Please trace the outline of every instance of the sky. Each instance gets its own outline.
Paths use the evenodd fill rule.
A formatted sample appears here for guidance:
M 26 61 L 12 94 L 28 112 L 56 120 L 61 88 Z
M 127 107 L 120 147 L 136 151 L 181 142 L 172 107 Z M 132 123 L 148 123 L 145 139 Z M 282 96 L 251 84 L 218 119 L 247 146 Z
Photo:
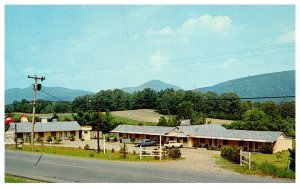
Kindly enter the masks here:
M 30 5 L 5 5 L 5 89 L 29 87 L 34 81 L 27 76 L 43 76 L 47 79 L 41 83 L 48 87 L 62 87 L 87 90 L 95 92 L 105 89 L 110 89 L 137 86 L 151 80 L 157 79 L 180 87 L 186 90 L 210 86 L 233 79 L 266 73 L 295 70 L 295 6 L 290 5 L 156 5 Z

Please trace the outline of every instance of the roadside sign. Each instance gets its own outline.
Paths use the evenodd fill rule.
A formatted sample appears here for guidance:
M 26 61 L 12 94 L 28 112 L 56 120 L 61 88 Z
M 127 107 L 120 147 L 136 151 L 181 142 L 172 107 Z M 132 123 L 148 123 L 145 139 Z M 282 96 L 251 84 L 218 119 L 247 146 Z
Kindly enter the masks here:
M 6 131 L 5 134 L 5 144 L 14 144 L 15 143 L 14 140 L 14 132 L 12 131 Z

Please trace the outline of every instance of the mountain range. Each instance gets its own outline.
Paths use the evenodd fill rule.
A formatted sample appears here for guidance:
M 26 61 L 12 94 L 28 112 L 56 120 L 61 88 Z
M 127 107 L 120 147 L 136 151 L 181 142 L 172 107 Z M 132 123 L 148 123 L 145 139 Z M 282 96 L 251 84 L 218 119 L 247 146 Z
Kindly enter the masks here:
M 159 80 L 152 80 L 136 87 L 128 87 L 122 88 L 123 91 L 131 93 L 138 91 L 140 91 L 146 88 L 150 88 L 156 91 L 158 91 L 169 88 L 174 88 L 172 89 L 177 90 L 181 89 L 180 87 L 170 84 L 164 82 Z
M 295 71 L 294 70 L 290 71 L 287 71 L 272 73 L 258 75 L 254 76 L 250 76 L 232 80 L 220 83 L 213 86 L 195 89 L 202 92 L 213 91 L 219 94 L 227 92 L 232 92 L 236 93 L 239 97 L 255 97 L 278 96 L 295 96 Z
M 56 101 L 60 100 L 65 101 L 73 101 L 76 97 L 81 96 L 83 96 L 89 94 L 94 94 L 94 92 L 87 91 L 83 90 L 70 89 L 62 87 L 46 87 L 42 86 L 42 91 L 46 92 L 44 93 L 42 92 L 41 91 L 37 93 L 37 99 L 41 99 L 45 100 Z M 19 101 L 23 99 L 25 99 L 29 101 L 33 101 L 33 89 L 32 87 L 28 87 L 23 89 L 18 88 L 14 88 L 5 90 L 5 104 L 12 104 L 12 102 L 16 100 Z M 49 94 L 44 94 L 47 93 Z
M 202 92 L 213 91 L 219 94 L 227 92 L 233 92 L 242 97 L 250 97 L 273 96 L 295 96 L 295 70 L 290 71 L 286 71 L 273 73 L 264 74 L 253 76 L 245 77 L 224 82 L 215 85 L 210 87 L 206 87 L 195 89 Z M 44 87 L 43 85 L 42 91 L 54 96 L 54 98 L 42 92 L 38 92 L 37 99 L 56 101 L 59 99 L 65 101 L 73 101 L 76 97 L 90 94 L 94 94 L 94 92 L 82 90 L 78 90 L 65 88 L 61 87 Z M 19 101 L 23 99 L 27 100 L 32 101 L 33 97 L 33 91 L 32 87 L 28 87 L 23 89 L 15 88 L 5 90 L 5 104 L 11 104 L 15 100 Z M 150 88 L 157 91 L 168 88 L 172 88 L 176 90 L 182 89 L 180 87 L 170 84 L 164 82 L 159 80 L 152 80 L 136 87 L 131 87 L 121 88 L 125 91 L 131 93 L 142 90 L 146 88 Z

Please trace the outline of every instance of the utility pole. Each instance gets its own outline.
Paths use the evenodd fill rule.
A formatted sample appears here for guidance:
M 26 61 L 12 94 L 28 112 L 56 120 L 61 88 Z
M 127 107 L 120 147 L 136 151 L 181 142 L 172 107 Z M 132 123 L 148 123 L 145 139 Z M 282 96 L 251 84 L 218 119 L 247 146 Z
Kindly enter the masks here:
M 99 126 L 100 122 L 99 117 L 99 103 L 98 99 L 96 99 L 97 113 L 97 143 L 98 155 L 100 153 L 100 149 L 99 138 Z
M 33 77 L 28 75 L 28 78 L 34 79 L 34 84 L 33 88 L 34 92 L 33 101 L 33 109 L 32 124 L 31 139 L 31 149 L 33 152 L 34 148 L 34 134 L 35 118 L 36 102 L 37 87 L 38 83 L 37 85 L 37 80 L 41 80 L 41 81 L 45 80 L 45 77 L 41 76 L 43 77 L 37 77 L 36 75 Z

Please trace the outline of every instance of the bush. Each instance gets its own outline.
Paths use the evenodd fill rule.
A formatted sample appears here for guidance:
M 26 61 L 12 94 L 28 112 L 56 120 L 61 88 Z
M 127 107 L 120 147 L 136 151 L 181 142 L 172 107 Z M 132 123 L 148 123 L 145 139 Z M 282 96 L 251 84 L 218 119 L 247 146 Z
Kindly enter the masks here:
M 48 142 L 52 142 L 52 137 L 50 136 L 48 136 L 46 140 Z
M 236 163 L 240 163 L 240 148 L 237 146 L 222 146 L 221 149 L 221 156 L 224 157 L 224 158 Z
M 117 142 L 118 141 L 116 135 L 114 138 L 114 142 Z
M 208 145 L 207 150 L 218 150 L 220 149 L 216 146 L 215 146 L 211 145 L 213 146 L 209 146 Z
M 90 148 L 88 144 L 87 143 L 84 147 L 84 150 L 89 150 L 89 148 Z
M 121 146 L 119 153 L 119 157 L 122 159 L 126 159 L 128 152 L 128 150 L 125 143 L 122 143 L 125 145 Z
M 278 177 L 283 178 L 295 178 L 295 173 L 292 171 L 288 169 L 280 168 L 274 165 L 267 162 L 264 162 L 260 164 L 259 163 L 258 167 L 261 171 L 267 174 Z
M 113 147 L 111 150 L 111 153 L 114 153 L 115 151 Z
M 94 155 L 94 152 L 92 152 L 88 155 L 91 157 L 94 157 L 95 153 Z
M 108 136 L 106 139 L 107 142 L 110 142 L 110 138 Z
M 168 155 L 169 157 L 173 159 L 177 159 L 181 157 L 181 153 L 179 148 L 173 148 L 169 150 Z
M 69 137 L 70 141 L 74 141 L 75 140 L 74 135 L 72 135 Z
M 43 137 L 38 137 L 37 140 L 37 142 L 42 142 L 43 141 Z
M 290 152 L 289 158 L 290 162 L 289 169 L 293 170 L 295 173 L 295 148 L 292 149 L 294 150 L 289 149 L 289 154 Z
M 261 149 L 260 148 L 261 153 L 268 154 L 272 154 L 273 153 L 273 149 L 272 144 L 268 143 L 265 143 Z

